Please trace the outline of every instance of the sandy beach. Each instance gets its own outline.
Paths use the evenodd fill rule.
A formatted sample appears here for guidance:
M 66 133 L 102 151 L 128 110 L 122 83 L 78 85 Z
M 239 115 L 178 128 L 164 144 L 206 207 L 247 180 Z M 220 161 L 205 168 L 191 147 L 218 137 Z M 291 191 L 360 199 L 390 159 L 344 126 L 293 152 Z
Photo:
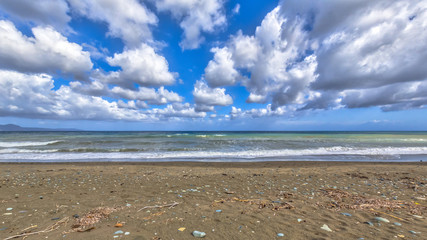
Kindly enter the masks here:
M 205 239 L 404 239 L 427 239 L 426 201 L 427 189 L 427 163 L 358 163 L 336 162 L 271 162 L 249 163 L 202 163 L 178 162 L 174 163 L 72 163 L 36 164 L 0 163 L 0 239 L 11 239 L 10 237 L 20 235 L 19 239 L 67 239 L 196 239 L 191 233 L 196 230 L 206 233 Z

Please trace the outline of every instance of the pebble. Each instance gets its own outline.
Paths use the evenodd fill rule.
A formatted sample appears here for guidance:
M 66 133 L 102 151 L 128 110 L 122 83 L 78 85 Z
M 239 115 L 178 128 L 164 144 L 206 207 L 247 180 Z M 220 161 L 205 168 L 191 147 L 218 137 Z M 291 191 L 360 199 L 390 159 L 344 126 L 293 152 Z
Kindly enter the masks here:
M 121 234 L 125 233 L 121 230 L 119 230 L 114 233 L 115 234 Z
M 302 222 L 304 220 L 300 219 L 297 219 L 298 222 Z
M 280 237 L 284 237 L 284 234 L 282 233 L 278 233 L 277 236 Z
M 51 220 L 59 220 L 61 218 L 58 217 L 54 217 L 56 218 L 52 218 Z
M 12 215 L 12 213 L 4 213 L 3 215 L 5 216 Z
M 205 232 L 197 231 L 193 231 L 192 234 L 194 237 L 202 238 L 206 236 L 206 233 Z
M 126 207 L 128 207 L 132 206 L 132 205 L 128 203 L 127 202 Z
M 348 213 L 341 213 L 342 215 L 351 217 L 352 215 Z
M 223 211 L 221 210 L 216 210 L 217 213 L 221 213 Z
M 412 234 L 419 234 L 421 232 L 417 232 L 410 230 L 409 232 Z
M 39 199 L 43 199 L 43 196 L 39 196 Z
M 399 226 L 403 225 L 397 222 L 395 222 L 394 225 Z
M 389 223 L 390 221 L 388 219 L 380 217 L 375 217 L 375 220 L 379 221 L 377 222 L 382 222 Z
M 424 218 L 423 217 L 418 215 L 414 215 L 412 216 L 420 219 Z
M 12 211 L 14 209 L 12 208 L 7 208 L 6 211 Z
M 125 232 L 124 235 L 130 235 L 130 232 Z
M 78 214 L 74 214 L 73 217 L 75 218 L 79 218 L 79 215 Z
M 320 228 L 322 229 L 329 232 L 333 232 L 332 231 L 328 226 L 328 225 L 325 224 Z
M 363 223 L 367 224 L 371 226 L 373 226 L 375 225 L 371 222 L 368 221 Z
M 0 228 L 0 231 L 6 230 L 8 228 L 6 227 L 2 227 L 4 228 Z
M 177 230 L 182 232 L 187 228 L 184 227 L 182 227 Z

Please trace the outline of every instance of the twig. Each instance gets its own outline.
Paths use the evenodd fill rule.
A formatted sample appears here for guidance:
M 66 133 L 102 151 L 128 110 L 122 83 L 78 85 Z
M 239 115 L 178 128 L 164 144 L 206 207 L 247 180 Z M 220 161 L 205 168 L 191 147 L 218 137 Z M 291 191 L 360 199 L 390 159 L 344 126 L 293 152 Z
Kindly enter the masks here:
M 138 210 L 137 212 L 139 212 L 145 209 L 158 208 L 162 208 L 167 207 L 171 208 L 174 207 L 179 204 L 178 202 L 174 202 L 169 204 L 163 205 L 158 205 L 150 206 L 146 206 Z
M 6 240 L 13 239 L 15 238 L 24 237 L 28 236 L 42 233 L 46 233 L 50 232 L 59 228 L 61 224 L 65 224 L 68 222 L 69 218 L 70 217 L 65 217 L 59 221 L 49 226 L 45 229 L 40 231 L 27 233 L 23 233 L 18 235 L 11 236 L 7 238 L 3 239 Z M 35 227 L 33 226 L 30 227 L 23 230 L 27 230 L 30 228 Z
M 380 211 L 377 211 L 371 208 L 370 210 L 378 213 L 384 214 L 397 219 L 402 221 L 406 220 L 392 215 L 390 214 L 385 213 Z

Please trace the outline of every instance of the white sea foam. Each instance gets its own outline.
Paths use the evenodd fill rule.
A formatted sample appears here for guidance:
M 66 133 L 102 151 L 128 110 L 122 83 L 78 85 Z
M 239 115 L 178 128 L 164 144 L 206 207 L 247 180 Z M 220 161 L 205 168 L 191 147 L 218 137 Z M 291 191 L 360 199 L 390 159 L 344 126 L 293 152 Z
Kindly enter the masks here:
M 407 147 L 367 148 L 354 148 L 337 146 L 335 147 L 295 150 L 296 149 L 271 150 L 257 150 L 241 151 L 225 152 L 215 151 L 159 152 L 88 152 L 82 153 L 42 152 L 30 152 L 0 153 L 0 160 L 19 160 L 50 161 L 62 161 L 85 160 L 91 161 L 94 160 L 116 160 L 125 159 L 137 161 L 140 160 L 142 161 L 176 159 L 200 160 L 219 159 L 245 159 L 268 158 L 274 158 L 298 156 L 347 156 L 351 155 L 376 157 L 385 156 L 420 155 L 427 155 L 427 147 Z M 47 150 L 51 152 L 56 150 Z
M 34 146 L 43 146 L 52 144 L 57 143 L 62 141 L 51 141 L 39 142 L 35 142 L 25 141 L 27 142 L 21 141 L 23 142 L 0 142 L 0 147 L 5 148 L 23 147 Z

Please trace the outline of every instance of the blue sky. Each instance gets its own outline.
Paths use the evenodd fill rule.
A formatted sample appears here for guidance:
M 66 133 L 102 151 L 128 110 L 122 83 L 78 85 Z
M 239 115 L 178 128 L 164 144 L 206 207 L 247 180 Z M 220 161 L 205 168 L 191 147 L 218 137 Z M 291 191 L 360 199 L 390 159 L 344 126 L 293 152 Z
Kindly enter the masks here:
M 86 130 L 385 130 L 427 130 L 425 119 L 427 115 L 427 48 L 425 44 L 427 37 L 427 3 L 423 1 L 399 0 L 316 1 L 312 0 L 263 1 L 213 0 L 124 0 L 120 1 L 102 0 L 79 1 L 75 0 L 5 0 L 0 2 L 0 124 L 12 123 L 32 127 L 75 128 Z

